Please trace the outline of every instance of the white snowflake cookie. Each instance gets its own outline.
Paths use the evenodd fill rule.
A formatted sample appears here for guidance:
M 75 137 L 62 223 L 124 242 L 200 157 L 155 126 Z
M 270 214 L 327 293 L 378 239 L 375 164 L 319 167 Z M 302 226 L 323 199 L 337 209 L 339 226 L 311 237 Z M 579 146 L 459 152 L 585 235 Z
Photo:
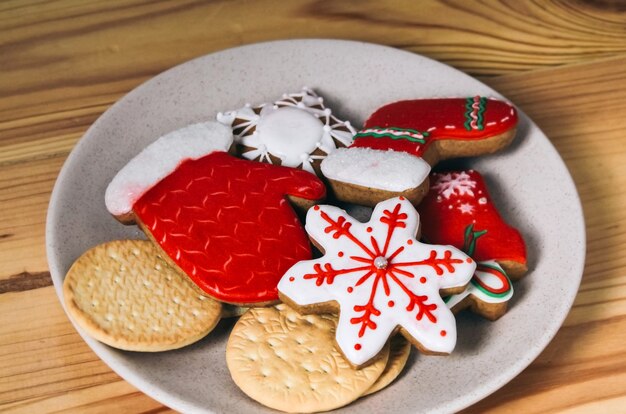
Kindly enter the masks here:
M 323 98 L 308 88 L 303 88 L 301 92 L 283 95 L 281 99 L 269 104 L 263 104 L 253 107 L 249 104 L 240 109 L 223 113 L 218 113 L 217 118 L 219 122 L 232 128 L 238 148 L 244 158 L 296 168 L 298 167 L 313 173 L 323 158 L 339 147 L 346 147 L 351 144 L 356 131 L 348 121 L 343 121 L 334 116 L 329 108 L 324 107 Z
M 441 291 L 452 292 L 467 285 L 475 271 L 476 263 L 460 250 L 451 246 L 427 245 L 415 240 L 419 224 L 419 215 L 410 202 L 402 196 L 381 202 L 375 207 L 369 222 L 361 223 L 337 207 L 326 205 L 315 206 L 308 211 L 305 228 L 313 242 L 323 248 L 324 256 L 318 259 L 299 262 L 289 269 L 277 285 L 282 300 L 306 313 L 327 308 L 329 304 L 338 304 L 340 314 L 336 334 L 337 344 L 348 360 L 356 366 L 364 365 L 378 354 L 392 334 L 398 330 L 422 351 L 438 354 L 448 354 L 454 349 L 456 342 L 456 326 L 454 317 L 440 296 Z

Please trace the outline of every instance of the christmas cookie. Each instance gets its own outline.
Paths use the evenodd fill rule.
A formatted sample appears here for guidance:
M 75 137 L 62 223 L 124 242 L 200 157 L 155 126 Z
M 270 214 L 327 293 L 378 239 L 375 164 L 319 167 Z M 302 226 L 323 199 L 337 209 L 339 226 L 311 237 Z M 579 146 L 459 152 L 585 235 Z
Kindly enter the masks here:
M 242 391 L 255 400 L 271 408 L 284 411 L 305 413 L 331 410 L 345 405 L 357 399 L 373 385 L 385 369 L 389 353 L 387 346 L 365 369 L 354 369 L 335 346 L 334 338 L 337 321 L 336 315 L 302 315 L 283 303 L 273 307 L 251 309 L 242 316 L 233 328 L 227 345 L 226 360 L 232 378 Z
M 369 222 L 361 223 L 349 216 L 345 211 L 333 206 L 315 206 L 309 210 L 306 220 L 306 229 L 313 242 L 325 253 L 320 259 L 299 262 L 287 271 L 278 285 L 281 299 L 302 312 L 311 313 L 339 311 L 340 315 L 336 335 L 338 347 L 353 365 L 362 366 L 375 358 L 389 338 L 398 330 L 421 351 L 436 354 L 449 354 L 456 344 L 456 327 L 454 317 L 439 295 L 457 293 L 463 290 L 473 275 L 476 265 L 472 259 L 453 246 L 426 245 L 416 240 L 420 216 L 407 198 L 399 197 L 381 202 L 375 207 Z
M 373 385 L 362 395 L 364 396 L 369 395 L 377 392 L 383 389 L 393 382 L 401 373 L 405 366 L 411 351 L 411 343 L 406 340 L 402 335 L 397 334 L 391 338 L 389 356 L 387 363 L 383 372 Z
M 477 261 L 477 268 L 471 282 L 464 292 L 446 298 L 447 305 L 456 312 L 467 307 L 492 320 L 496 319 L 506 312 L 507 304 L 513 293 L 513 287 L 507 273 L 519 278 L 524 274 L 527 268 L 525 244 L 519 232 L 505 223 L 492 202 L 483 179 L 479 173 L 473 170 L 431 174 L 431 189 L 418 208 L 421 215 L 429 218 L 423 223 L 422 234 L 424 239 L 434 243 L 449 244 L 460 248 Z
M 395 102 L 384 106 L 370 115 L 363 128 L 355 135 L 353 144 L 348 148 L 336 150 L 321 163 L 321 172 L 329 180 L 332 190 L 340 200 L 373 206 L 379 201 L 398 195 L 405 196 L 416 206 L 427 192 L 430 167 L 443 159 L 492 153 L 508 145 L 514 139 L 518 117 L 514 107 L 502 101 L 478 96 L 469 98 L 425 99 Z
M 229 128 L 217 123 L 205 123 L 201 127 L 193 126 L 168 134 L 148 147 L 121 170 L 107 189 L 107 206 L 113 215 L 134 218 L 150 238 L 160 246 L 171 262 L 181 269 L 205 292 L 219 301 L 239 305 L 264 304 L 278 300 L 276 285 L 283 273 L 294 263 L 311 258 L 311 248 L 305 232 L 290 204 L 287 197 L 304 200 L 310 203 L 325 196 L 325 186 L 315 175 L 299 170 L 235 158 L 226 152 L 232 141 L 232 134 Z
M 349 146 L 356 131 L 348 121 L 343 121 L 334 116 L 330 109 L 324 106 L 323 98 L 308 88 L 304 88 L 300 93 L 285 94 L 278 101 L 253 107 L 249 104 L 237 110 L 217 114 L 217 120 L 233 129 L 239 153 L 245 158 L 295 168 L 300 168 L 313 173 L 318 170 L 321 159 L 338 148 Z
M 527 263 L 525 243 L 519 232 L 503 220 L 492 201 L 482 176 L 475 170 L 435 173 L 431 174 L 431 188 L 428 195 L 418 207 L 420 214 L 428 219 L 423 222 L 422 235 L 429 242 L 439 244 L 450 244 L 466 251 L 478 262 L 496 261 L 513 280 L 517 280 L 527 272 Z
M 170 350 L 182 347 L 201 339 L 211 331 L 220 319 L 221 304 L 205 295 L 179 271 L 171 267 L 161 256 L 157 248 L 150 241 L 130 240 L 120 240 L 99 245 L 87 251 L 72 265 L 65 278 L 63 286 L 64 301 L 67 312 L 76 323 L 95 339 L 113 347 L 126 350 L 150 352 Z

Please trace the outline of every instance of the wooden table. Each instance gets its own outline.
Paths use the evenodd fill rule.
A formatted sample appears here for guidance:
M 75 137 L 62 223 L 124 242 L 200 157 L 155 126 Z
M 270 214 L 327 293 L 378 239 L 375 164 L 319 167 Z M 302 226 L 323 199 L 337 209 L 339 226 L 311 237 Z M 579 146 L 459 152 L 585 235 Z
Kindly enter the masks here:
M 485 81 L 520 106 L 545 132 L 564 159 L 573 176 L 583 202 L 588 238 L 586 264 L 582 285 L 571 312 L 557 336 L 535 362 L 510 383 L 466 412 L 624 412 L 626 405 L 626 185 L 626 14 L 624 3 L 609 1 L 506 1 L 481 3 L 464 0 L 383 3 L 379 1 L 232 1 L 110 2 L 17 0 L 0 2 L 0 410 L 26 413 L 65 410 L 80 412 L 163 412 L 168 410 L 121 379 L 96 357 L 76 333 L 63 312 L 52 286 L 45 257 L 44 238 L 46 209 L 55 179 L 70 150 L 93 121 L 118 99 L 145 80 L 178 63 L 228 47 L 272 39 L 313 37 L 353 39 L 389 45 L 438 59 Z

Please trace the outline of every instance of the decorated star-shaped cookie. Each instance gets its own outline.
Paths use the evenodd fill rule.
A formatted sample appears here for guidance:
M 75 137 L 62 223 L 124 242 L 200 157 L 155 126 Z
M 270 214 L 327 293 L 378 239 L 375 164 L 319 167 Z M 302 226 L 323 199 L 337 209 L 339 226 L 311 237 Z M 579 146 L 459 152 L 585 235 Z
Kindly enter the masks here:
M 305 312 L 326 311 L 337 306 L 340 313 L 335 339 L 347 359 L 356 366 L 364 365 L 378 354 L 391 334 L 398 330 L 423 352 L 446 354 L 452 351 L 456 342 L 456 329 L 454 317 L 441 298 L 440 292 L 451 293 L 469 282 L 477 265 L 470 257 L 454 247 L 422 244 L 416 238 L 420 217 L 409 201 L 402 197 L 382 201 L 375 207 L 369 222 L 361 223 L 350 216 L 343 210 L 333 206 L 315 206 L 308 211 L 305 228 L 313 242 L 325 252 L 324 257 L 300 262 L 289 268 L 277 286 L 282 300 Z
M 237 148 L 243 158 L 295 168 L 300 168 L 315 174 L 321 160 L 338 148 L 349 146 L 356 131 L 348 121 L 344 121 L 336 117 L 329 108 L 325 106 L 323 98 L 310 89 L 305 87 L 300 92 L 287 94 L 272 103 L 266 103 L 255 106 L 248 104 L 239 109 L 218 114 L 216 118 L 219 122 L 232 128 Z

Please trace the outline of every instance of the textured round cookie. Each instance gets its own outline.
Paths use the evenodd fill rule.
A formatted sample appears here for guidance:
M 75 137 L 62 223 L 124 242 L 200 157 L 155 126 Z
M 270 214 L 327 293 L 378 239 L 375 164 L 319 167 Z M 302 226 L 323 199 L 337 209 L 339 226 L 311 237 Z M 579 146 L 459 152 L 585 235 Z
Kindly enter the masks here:
M 336 315 L 302 315 L 283 303 L 274 307 L 251 309 L 242 316 L 233 329 L 227 345 L 226 358 L 232 378 L 242 391 L 255 400 L 271 408 L 289 412 L 314 412 L 331 410 L 347 404 L 355 400 L 370 388 L 385 368 L 390 349 L 386 346 L 372 363 L 361 369 L 354 369 L 336 348 L 335 341 Z
M 71 267 L 67 274 L 63 285 L 64 301 L 68 312 L 76 323 L 95 339 L 116 348 L 134 351 L 155 352 L 179 348 L 201 339 L 213 329 L 220 319 L 221 304 L 202 293 L 196 286 L 177 270 L 168 265 L 151 242 L 139 240 L 121 240 L 101 244 L 85 252 Z
M 411 343 L 400 334 L 397 334 L 390 339 L 390 348 L 389 357 L 385 368 L 382 374 L 376 381 L 363 395 L 364 396 L 380 391 L 394 381 L 402 371 L 407 361 L 411 351 Z

